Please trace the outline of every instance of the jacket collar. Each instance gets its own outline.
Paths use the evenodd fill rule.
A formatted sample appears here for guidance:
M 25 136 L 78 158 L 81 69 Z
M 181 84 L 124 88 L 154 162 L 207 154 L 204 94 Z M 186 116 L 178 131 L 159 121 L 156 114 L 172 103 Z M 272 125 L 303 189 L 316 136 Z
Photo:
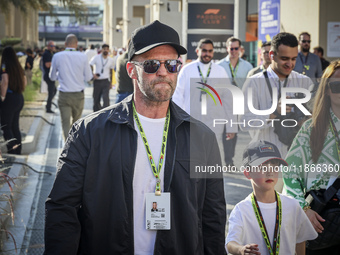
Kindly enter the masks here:
M 133 94 L 132 94 L 119 103 L 113 107 L 107 119 L 118 124 L 128 124 L 133 127 L 134 127 L 133 112 L 132 104 Z M 170 114 L 171 122 L 175 124 L 175 126 L 179 126 L 183 121 L 190 122 L 191 120 L 190 115 L 188 114 L 174 103 L 170 99 Z

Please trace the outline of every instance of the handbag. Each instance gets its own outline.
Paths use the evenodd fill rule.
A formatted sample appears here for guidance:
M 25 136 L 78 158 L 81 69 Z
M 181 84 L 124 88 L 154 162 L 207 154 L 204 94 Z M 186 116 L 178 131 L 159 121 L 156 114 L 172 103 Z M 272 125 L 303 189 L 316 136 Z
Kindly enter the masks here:
M 340 210 L 339 199 L 334 197 L 340 188 L 340 179 L 338 178 L 328 189 L 323 192 L 319 190 L 314 190 L 310 191 L 308 196 L 307 196 L 306 200 L 312 199 L 312 202 L 310 204 L 311 208 L 318 213 L 321 217 L 325 219 L 325 222 L 321 222 L 321 224 L 324 228 L 323 232 L 318 234 L 317 238 L 313 240 L 307 241 L 306 247 L 311 250 L 318 250 L 330 247 L 335 245 L 339 245 L 340 241 Z
M 288 146 L 290 146 L 292 142 L 299 130 L 305 117 L 301 110 L 296 107 L 294 107 L 294 111 L 290 112 L 285 115 L 279 115 L 277 112 L 277 119 L 279 119 L 279 121 L 275 121 L 274 124 L 274 133 L 278 134 L 279 141 Z M 264 74 L 268 89 L 272 98 L 273 96 L 272 87 L 269 80 L 268 75 L 266 70 L 264 70 L 263 73 Z M 286 87 L 287 83 L 287 78 L 284 84 L 284 87 Z M 282 121 L 284 121 L 285 126 L 281 125 Z M 298 95 L 296 95 L 296 99 L 297 98 L 301 97 Z M 294 124 L 298 123 L 298 125 Z M 296 93 L 299 94 L 301 93 Z

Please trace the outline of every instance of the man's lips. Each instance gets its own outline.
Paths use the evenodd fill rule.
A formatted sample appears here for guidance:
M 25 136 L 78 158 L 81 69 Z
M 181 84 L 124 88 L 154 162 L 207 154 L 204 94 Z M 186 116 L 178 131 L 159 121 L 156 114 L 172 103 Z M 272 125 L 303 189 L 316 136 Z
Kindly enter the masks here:
M 269 179 L 264 182 L 269 183 L 275 182 L 273 181 L 275 180 Z

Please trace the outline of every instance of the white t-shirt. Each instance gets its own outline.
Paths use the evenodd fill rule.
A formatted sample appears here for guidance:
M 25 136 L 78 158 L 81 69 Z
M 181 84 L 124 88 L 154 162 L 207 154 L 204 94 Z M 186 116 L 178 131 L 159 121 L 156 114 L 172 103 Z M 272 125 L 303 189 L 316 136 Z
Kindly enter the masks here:
M 280 254 L 295 254 L 296 244 L 309 240 L 315 239 L 318 235 L 304 212 L 301 208 L 296 200 L 281 194 L 280 195 L 282 206 L 282 220 L 280 232 Z M 231 213 L 229 220 L 229 231 L 226 240 L 226 249 L 228 253 L 227 243 L 234 241 L 241 245 L 244 245 L 252 243 L 258 244 L 259 252 L 263 255 L 269 254 L 257 220 L 252 206 L 251 195 L 246 198 L 237 204 Z M 267 229 L 271 244 L 273 243 L 276 209 L 276 202 L 272 203 L 264 203 L 258 202 Z
M 102 56 L 102 54 L 94 56 L 91 60 L 90 63 L 91 66 L 95 66 L 94 73 L 95 74 L 100 74 L 100 78 L 99 76 L 98 80 L 106 79 L 110 79 L 110 69 L 114 69 L 115 65 L 114 66 L 114 61 L 111 57 L 107 56 L 107 57 L 105 60 Z
M 156 179 L 152 172 L 144 144 L 138 128 L 135 122 L 135 128 L 138 134 L 136 163 L 135 164 L 133 183 L 133 199 L 134 221 L 134 247 L 136 255 L 149 255 L 153 254 L 157 230 L 146 230 L 145 213 L 145 193 L 155 193 Z M 138 114 L 138 116 L 144 131 L 154 159 L 156 166 L 158 166 L 159 156 L 160 158 L 164 124 L 166 118 L 156 119 L 151 119 Z M 163 192 L 164 182 L 164 163 L 163 165 L 160 174 L 162 192 Z

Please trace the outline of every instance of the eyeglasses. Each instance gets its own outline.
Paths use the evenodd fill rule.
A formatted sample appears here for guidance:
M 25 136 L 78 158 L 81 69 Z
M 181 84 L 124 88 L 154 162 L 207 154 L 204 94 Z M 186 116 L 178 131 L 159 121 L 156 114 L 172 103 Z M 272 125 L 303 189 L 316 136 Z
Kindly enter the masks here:
M 340 92 L 340 81 L 332 81 L 334 82 L 329 82 L 329 86 L 331 90 L 331 92 L 335 94 L 339 94 Z
M 202 49 L 202 52 L 207 53 L 207 52 L 212 53 L 213 51 L 213 49 L 208 50 L 206 49 Z
M 146 60 L 142 62 L 130 61 L 132 63 L 141 66 L 143 66 L 144 72 L 147 73 L 152 74 L 157 72 L 161 65 L 162 64 L 164 64 L 165 67 L 169 73 L 178 73 L 180 70 L 182 64 L 183 63 L 178 60 L 173 59 L 171 60 L 166 60 L 162 61 L 156 60 Z
M 231 51 L 235 51 L 234 50 L 236 51 L 239 50 L 239 47 L 233 47 L 235 48 L 230 48 Z
M 312 40 L 303 40 L 300 42 L 305 43 L 309 43 L 310 45 L 311 41 Z

